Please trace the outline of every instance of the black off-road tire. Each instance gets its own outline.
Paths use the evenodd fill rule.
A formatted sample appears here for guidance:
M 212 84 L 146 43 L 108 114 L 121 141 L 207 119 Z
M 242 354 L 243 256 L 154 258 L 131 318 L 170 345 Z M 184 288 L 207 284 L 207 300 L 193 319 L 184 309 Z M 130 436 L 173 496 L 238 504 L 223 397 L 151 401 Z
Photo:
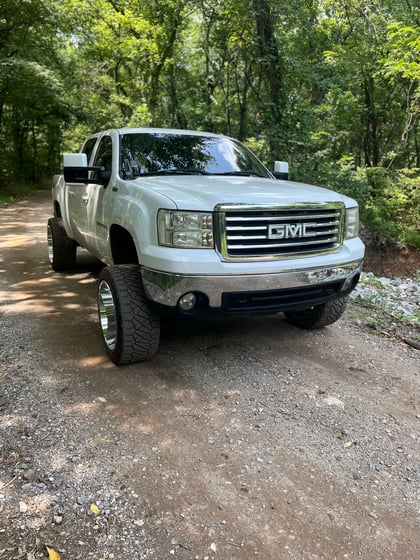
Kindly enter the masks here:
M 48 253 L 49 261 L 53 270 L 58 271 L 68 270 L 75 267 L 76 261 L 77 243 L 72 239 L 68 237 L 60 218 L 49 218 L 47 227 Z
M 157 352 L 159 344 L 160 332 L 160 318 L 151 308 L 145 296 L 139 265 L 115 265 L 106 267 L 100 271 L 98 289 L 98 310 L 101 329 L 106 350 L 111 360 L 117 365 L 144 361 Z
M 315 329 L 324 327 L 332 324 L 338 320 L 342 316 L 345 311 L 347 303 L 347 299 L 344 297 L 312 307 L 308 309 L 297 311 L 285 312 L 285 315 L 290 323 L 300 328 L 307 329 Z

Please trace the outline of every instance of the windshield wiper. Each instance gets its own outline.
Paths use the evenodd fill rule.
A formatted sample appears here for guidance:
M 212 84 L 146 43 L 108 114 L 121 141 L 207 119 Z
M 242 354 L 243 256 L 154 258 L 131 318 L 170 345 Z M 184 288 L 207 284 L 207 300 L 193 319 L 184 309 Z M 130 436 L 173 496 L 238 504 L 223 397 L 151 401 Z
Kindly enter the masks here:
M 176 174 L 192 174 L 207 175 L 210 174 L 206 171 L 200 168 L 188 168 L 182 169 L 183 168 L 174 170 Z
M 253 170 L 248 170 L 244 171 L 232 171 L 220 173 L 215 173 L 215 175 L 220 175 L 239 176 L 251 176 L 262 177 L 264 178 L 265 176 Z
M 208 175 L 209 173 L 202 169 L 198 168 L 181 168 L 177 169 L 168 169 L 151 172 L 147 172 L 137 175 L 137 177 L 145 176 L 166 175 Z

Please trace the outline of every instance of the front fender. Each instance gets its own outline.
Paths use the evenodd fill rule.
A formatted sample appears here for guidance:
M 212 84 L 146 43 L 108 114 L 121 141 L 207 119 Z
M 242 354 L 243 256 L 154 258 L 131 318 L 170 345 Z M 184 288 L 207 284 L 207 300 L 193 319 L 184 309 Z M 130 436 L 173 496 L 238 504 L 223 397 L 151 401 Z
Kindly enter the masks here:
M 139 259 L 141 258 L 142 250 L 142 246 L 147 245 L 158 245 L 157 226 L 157 213 L 160 208 L 176 209 L 175 204 L 168 198 L 157 193 L 146 193 L 145 189 L 132 187 L 127 192 L 118 194 L 111 203 L 105 205 L 112 210 L 109 221 L 109 232 L 112 225 L 117 225 L 128 231 L 134 241 Z

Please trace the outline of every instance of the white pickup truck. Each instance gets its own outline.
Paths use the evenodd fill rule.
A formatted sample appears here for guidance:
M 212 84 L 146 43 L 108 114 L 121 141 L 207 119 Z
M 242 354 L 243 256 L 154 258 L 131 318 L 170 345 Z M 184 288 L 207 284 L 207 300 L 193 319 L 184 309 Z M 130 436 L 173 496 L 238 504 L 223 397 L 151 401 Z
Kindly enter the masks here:
M 344 313 L 346 298 L 359 281 L 365 248 L 358 235 L 358 205 L 353 199 L 329 190 L 288 180 L 287 163 L 275 162 L 273 174 L 241 143 L 226 136 L 196 131 L 127 128 L 103 131 L 87 138 L 78 154 L 64 154 L 64 175 L 55 175 L 53 187 L 53 217 L 48 222 L 48 243 L 50 264 L 55 271 L 71 269 L 75 264 L 78 245 L 85 248 L 107 265 L 100 272 L 98 286 L 98 307 L 101 330 L 108 355 L 116 365 L 145 360 L 158 350 L 161 316 L 170 313 L 193 317 L 208 317 L 220 315 L 267 314 L 283 312 L 291 323 L 302 328 L 317 328 L 331 324 Z

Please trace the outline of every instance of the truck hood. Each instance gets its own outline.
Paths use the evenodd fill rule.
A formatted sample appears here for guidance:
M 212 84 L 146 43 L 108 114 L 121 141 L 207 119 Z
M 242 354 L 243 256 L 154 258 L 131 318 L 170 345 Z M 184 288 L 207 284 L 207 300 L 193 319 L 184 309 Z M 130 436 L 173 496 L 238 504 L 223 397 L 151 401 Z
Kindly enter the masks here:
M 347 206 L 357 205 L 352 199 L 324 188 L 297 182 L 249 177 L 220 176 L 180 175 L 176 176 L 158 176 L 139 178 L 135 180 L 136 184 L 148 190 L 152 190 L 170 199 L 179 210 L 190 210 L 213 211 L 217 204 L 238 204 L 261 205 L 292 204 L 308 202 L 342 202 Z

